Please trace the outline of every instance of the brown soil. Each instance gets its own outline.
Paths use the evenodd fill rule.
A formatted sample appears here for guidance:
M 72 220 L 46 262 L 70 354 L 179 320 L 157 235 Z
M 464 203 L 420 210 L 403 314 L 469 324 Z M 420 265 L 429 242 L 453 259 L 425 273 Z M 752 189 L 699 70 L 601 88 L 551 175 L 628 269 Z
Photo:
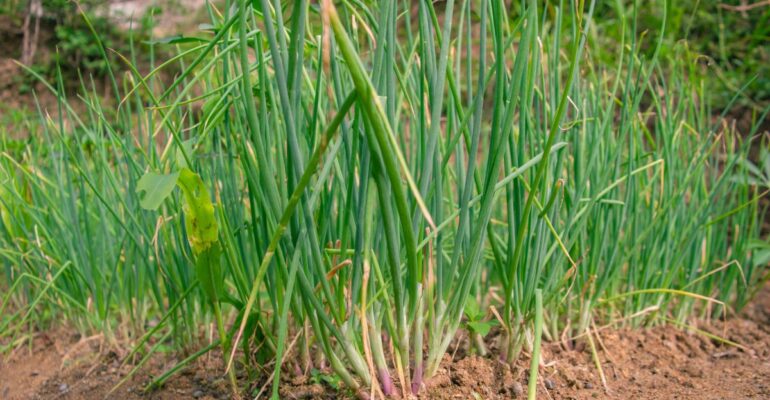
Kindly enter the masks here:
M 538 389 L 539 399 L 770 399 L 770 299 L 770 285 L 766 285 L 753 303 L 749 305 L 740 318 L 729 319 L 726 324 L 704 325 L 699 329 L 740 344 L 742 348 L 727 345 L 698 333 L 690 333 L 674 326 L 663 326 L 641 330 L 619 329 L 600 330 L 596 345 L 606 379 L 606 388 L 602 383 L 590 350 L 584 345 L 582 350 L 569 350 L 556 343 L 546 344 Z M 472 356 L 453 362 L 446 362 L 438 375 L 429 381 L 426 398 L 437 399 L 495 399 L 526 398 L 528 368 L 526 359 L 514 368 L 490 359 Z
M 106 351 L 102 348 L 104 344 L 101 335 L 85 338 L 64 332 L 56 332 L 49 334 L 40 334 L 36 336 L 31 347 L 21 347 L 0 362 L 0 400 L 49 399 L 87 400 L 94 399 L 119 399 L 123 400 L 146 399 L 159 399 L 170 400 L 195 398 L 204 400 L 225 399 L 230 398 L 226 382 L 216 371 L 221 371 L 222 365 L 216 362 L 217 356 L 205 357 L 200 362 L 176 375 L 160 390 L 145 395 L 143 387 L 150 382 L 153 374 L 158 375 L 176 364 L 180 360 L 171 356 L 160 356 L 150 362 L 123 385 L 113 391 L 114 387 L 129 373 L 134 366 L 121 364 L 120 358 L 114 351 Z
M 579 350 L 567 349 L 562 344 L 552 343 L 545 346 L 538 387 L 539 399 L 770 399 L 770 285 L 766 285 L 757 298 L 740 317 L 699 328 L 741 344 L 742 348 L 727 345 L 703 335 L 668 326 L 640 330 L 602 329 L 595 341 L 607 383 L 603 385 L 588 346 L 578 345 Z M 12 400 L 31 399 L 191 399 L 225 399 L 230 397 L 217 354 L 205 357 L 170 380 L 162 389 L 145 395 L 141 390 L 150 380 L 179 361 L 173 356 L 157 356 L 134 377 L 114 392 L 109 392 L 130 370 L 131 366 L 121 366 L 119 356 L 100 347 L 104 345 L 101 337 L 84 338 L 61 331 L 36 334 L 31 346 L 24 346 L 15 350 L 0 362 L 0 398 Z M 505 399 L 526 397 L 528 369 L 526 356 L 514 369 L 496 360 L 472 356 L 446 356 L 437 375 L 426 382 L 423 399 Z M 296 378 L 286 382 L 281 392 L 283 398 L 337 398 L 339 393 L 309 379 Z

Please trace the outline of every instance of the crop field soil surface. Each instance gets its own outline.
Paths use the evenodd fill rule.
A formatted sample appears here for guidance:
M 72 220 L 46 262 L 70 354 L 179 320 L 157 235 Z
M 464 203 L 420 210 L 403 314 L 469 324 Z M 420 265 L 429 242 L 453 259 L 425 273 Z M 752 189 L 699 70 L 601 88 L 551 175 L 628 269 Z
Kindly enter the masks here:
M 574 350 L 561 343 L 551 343 L 545 346 L 538 397 L 546 399 L 753 399 L 770 398 L 770 290 L 770 284 L 766 286 L 738 318 L 729 318 L 726 324 L 718 320 L 698 328 L 739 344 L 745 348 L 729 346 L 701 334 L 670 326 L 662 326 L 639 330 L 599 328 L 599 354 L 609 391 L 605 390 L 589 348 L 577 340 Z M 110 398 L 128 399 L 226 399 L 230 397 L 226 379 L 222 375 L 221 357 L 213 353 L 174 377 L 163 388 L 147 394 L 141 392 L 151 375 L 157 375 L 178 362 L 176 358 L 159 355 L 137 375 L 113 392 L 109 392 L 130 371 L 130 366 L 121 367 L 118 353 L 106 348 L 98 336 L 85 338 L 62 329 L 38 334 L 32 346 L 18 349 L 0 362 L 0 394 L 3 399 L 65 399 L 78 400 Z M 421 399 L 497 399 L 526 398 L 528 360 L 521 360 L 513 370 L 501 361 L 464 354 L 464 346 L 446 355 L 436 376 L 427 382 Z M 285 399 L 337 399 L 340 393 L 308 377 L 283 382 L 281 393 Z

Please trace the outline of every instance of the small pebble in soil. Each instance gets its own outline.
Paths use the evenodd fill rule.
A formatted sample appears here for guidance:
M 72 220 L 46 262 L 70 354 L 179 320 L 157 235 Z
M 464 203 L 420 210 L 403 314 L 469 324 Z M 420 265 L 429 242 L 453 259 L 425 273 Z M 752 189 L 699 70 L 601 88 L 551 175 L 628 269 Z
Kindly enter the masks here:
M 519 397 L 523 395 L 524 394 L 524 390 L 522 385 L 518 382 L 514 382 L 511 388 L 512 394 L 513 392 L 514 397 Z
M 67 384 L 65 383 L 63 383 L 58 386 L 58 389 L 62 394 L 68 392 L 69 388 Z
M 555 383 L 550 379 L 545 379 L 544 383 L 546 388 L 549 390 L 551 390 L 555 389 Z
M 204 396 L 204 392 L 202 390 L 198 389 L 199 390 L 195 390 L 192 395 L 194 399 L 195 398 L 200 398 Z
M 585 382 L 584 384 L 584 388 L 587 389 L 593 389 L 593 384 L 590 382 Z

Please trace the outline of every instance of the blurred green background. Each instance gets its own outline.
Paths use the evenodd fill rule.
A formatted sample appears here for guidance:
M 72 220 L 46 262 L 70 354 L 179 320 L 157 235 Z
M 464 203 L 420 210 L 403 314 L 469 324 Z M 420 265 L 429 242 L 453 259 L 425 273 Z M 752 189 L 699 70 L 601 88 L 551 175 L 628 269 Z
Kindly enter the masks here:
M 93 0 L 82 0 L 77 3 L 67 0 L 4 0 L 0 5 L 0 126 L 14 127 L 34 119 L 37 101 L 46 106 L 45 98 L 35 99 L 32 92 L 44 97 L 35 80 L 23 72 L 12 60 L 20 60 L 51 81 L 56 80 L 56 64 L 61 64 L 65 82 L 71 82 L 77 88 L 79 77 L 98 82 L 106 76 L 107 64 L 101 57 L 92 35 L 80 12 L 86 13 L 107 47 L 127 55 L 132 41 L 137 51 L 130 57 L 148 66 L 156 56 L 157 47 L 142 46 L 151 39 L 195 31 L 199 22 L 205 20 L 203 13 L 204 0 L 125 0 L 117 2 Z M 759 112 L 770 102 L 770 2 L 762 0 L 701 0 L 685 1 L 663 0 L 606 0 L 597 2 L 594 35 L 589 35 L 589 48 L 595 60 L 614 65 L 622 44 L 631 46 L 629 39 L 634 28 L 641 40 L 636 44 L 651 52 L 655 46 L 654 40 L 666 20 L 665 42 L 660 52 L 677 52 L 673 55 L 697 67 L 706 77 L 706 91 L 715 114 L 721 112 L 739 92 L 729 115 L 739 122 L 738 127 L 748 127 Z M 626 26 L 625 39 L 619 17 L 624 13 L 630 17 L 636 14 L 636 26 Z M 120 71 L 123 67 L 116 56 L 110 54 L 113 68 Z M 544 9 L 553 9 L 555 2 L 544 2 Z M 519 4 L 514 1 L 509 4 L 514 13 Z M 31 53 L 25 44 L 30 42 L 36 47 Z M 105 98 L 110 96 L 107 85 L 103 85 Z

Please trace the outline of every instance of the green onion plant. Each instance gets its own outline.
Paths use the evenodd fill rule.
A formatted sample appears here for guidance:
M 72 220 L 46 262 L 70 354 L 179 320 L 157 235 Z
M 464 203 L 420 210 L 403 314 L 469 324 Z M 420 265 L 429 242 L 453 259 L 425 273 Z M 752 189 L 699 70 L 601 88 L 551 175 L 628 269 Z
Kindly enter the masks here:
M 593 1 L 377 1 L 227 1 L 205 4 L 211 20 L 196 36 L 164 38 L 147 44 L 172 49 L 176 56 L 140 67 L 134 54 L 118 54 L 100 45 L 103 56 L 119 60 L 122 68 L 109 71 L 115 99 L 100 99 L 93 81 L 83 76 L 79 94 L 68 94 L 61 79 L 44 84 L 58 100 L 56 110 L 40 110 L 39 130 L 18 142 L 0 139 L 0 258 L 3 267 L 0 335 L 20 341 L 56 316 L 84 331 L 103 331 L 107 339 L 130 338 L 134 349 L 127 361 L 142 365 L 158 348 L 152 344 L 163 338 L 190 356 L 149 385 L 154 388 L 196 358 L 217 347 L 236 392 L 256 385 L 235 381 L 235 370 L 252 382 L 263 382 L 278 399 L 282 375 L 324 370 L 336 375 L 351 393 L 362 398 L 419 394 L 454 343 L 512 363 L 530 359 L 530 397 L 534 397 L 542 342 L 582 336 L 596 320 L 642 326 L 717 316 L 739 310 L 766 275 L 760 235 L 763 187 L 741 177 L 756 130 L 745 137 L 713 117 L 703 83 L 707 77 L 684 43 L 660 57 L 666 24 L 648 38 L 636 30 L 637 7 L 614 5 L 622 31 L 615 65 L 594 64 L 591 57 L 592 36 L 602 33 L 592 14 L 603 5 Z M 494 314 L 500 335 L 488 335 Z M 201 326 L 216 324 L 216 338 Z

